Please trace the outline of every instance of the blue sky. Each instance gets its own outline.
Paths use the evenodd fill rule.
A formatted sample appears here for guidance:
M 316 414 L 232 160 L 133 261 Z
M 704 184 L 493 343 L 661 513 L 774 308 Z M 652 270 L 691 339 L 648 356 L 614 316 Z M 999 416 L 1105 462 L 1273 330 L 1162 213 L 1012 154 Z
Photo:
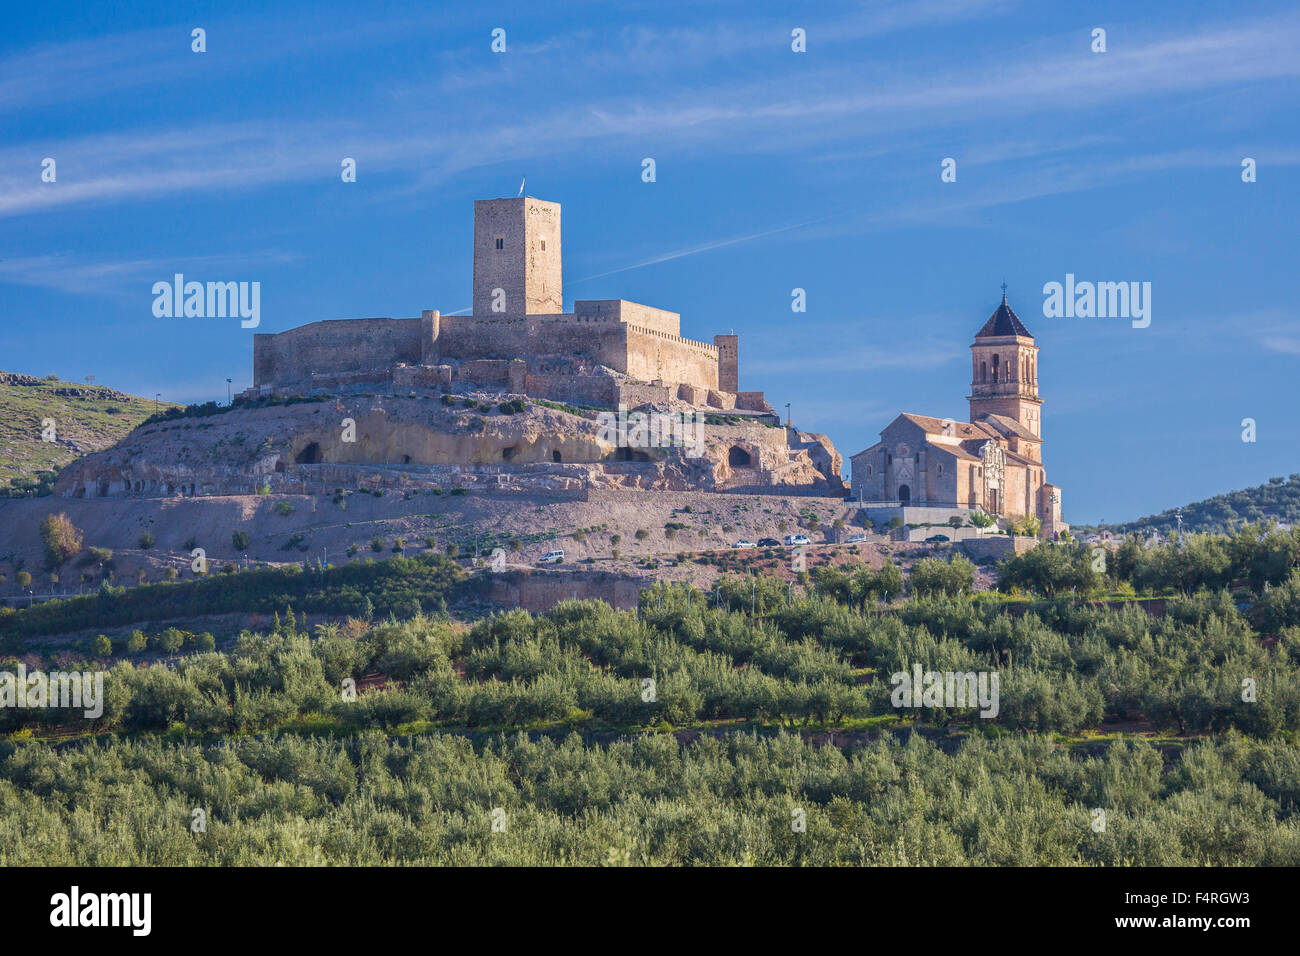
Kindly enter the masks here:
M 971 337 L 998 304 L 1000 283 L 1039 344 L 1047 477 L 1063 487 L 1067 521 L 1117 521 L 1300 470 L 1295 242 L 1300 154 L 1300 13 L 1289 3 L 1044 3 L 979 0 L 817 4 L 592 2 L 465 5 L 84 3 L 7 9 L 0 41 L 0 369 L 83 379 L 180 401 L 225 400 L 225 379 L 251 384 L 251 331 L 230 319 L 155 319 L 151 284 L 172 277 L 261 282 L 262 332 L 322 319 L 461 311 L 470 305 L 472 199 L 527 193 L 563 203 L 565 299 L 621 297 L 680 312 L 687 337 L 741 333 L 741 388 L 765 390 L 775 407 L 791 401 L 798 426 L 828 433 L 848 460 L 901 410 L 965 419 Z M 1152 324 L 1140 330 L 1124 319 L 1044 318 L 1042 286 L 1070 273 L 1080 280 L 1151 282 Z M 357 159 L 357 183 L 340 181 L 341 158 Z M 191 53 L 192 28 L 207 30 L 207 53 Z M 1257 160 L 1257 183 L 1241 182 L 1242 158 Z M 941 182 L 940 162 L 956 159 L 957 182 Z M 642 158 L 656 159 L 657 182 L 641 181 Z M 1257 420 L 1257 442 L 1242 442 L 1242 418 Z M 806 289 L 807 313 L 790 310 L 794 287 Z M 791 51 L 793 28 L 807 31 L 807 53 Z M 55 158 L 57 182 L 41 182 L 43 158 Z M 506 53 L 491 52 L 491 32 L 506 30 Z M 1091 52 L 1096 27 L 1106 29 L 1106 53 Z

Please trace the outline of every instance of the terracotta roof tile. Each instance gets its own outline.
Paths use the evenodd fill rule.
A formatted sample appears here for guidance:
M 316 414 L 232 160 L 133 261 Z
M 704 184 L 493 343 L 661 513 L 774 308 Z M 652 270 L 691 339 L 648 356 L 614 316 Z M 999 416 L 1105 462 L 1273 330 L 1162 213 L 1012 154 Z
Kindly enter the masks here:
M 984 416 L 984 420 L 993 420 L 997 423 L 995 427 L 999 426 L 1023 439 L 1041 442 L 1041 439 L 1014 419 L 994 413 L 990 413 Z

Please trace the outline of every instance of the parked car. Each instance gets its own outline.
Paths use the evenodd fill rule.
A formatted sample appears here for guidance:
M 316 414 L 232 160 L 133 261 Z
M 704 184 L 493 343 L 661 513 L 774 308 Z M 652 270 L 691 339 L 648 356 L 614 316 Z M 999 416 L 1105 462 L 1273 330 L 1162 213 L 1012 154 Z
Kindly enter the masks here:
M 563 550 L 553 550 L 548 552 L 538 560 L 537 564 L 557 564 L 562 563 L 564 556 Z
M 864 542 L 867 540 L 867 536 L 863 533 L 853 533 L 846 539 L 846 543 L 855 543 Z
M 784 544 L 788 546 L 803 545 L 810 545 L 812 541 L 802 534 L 793 534 L 785 536 Z
M 752 548 L 756 547 L 754 542 L 742 539 L 736 542 L 731 546 L 734 548 Z
M 777 539 L 766 537 L 764 538 L 760 538 L 757 543 L 759 547 L 779 547 L 780 543 Z
M 936 534 L 925 539 L 926 543 L 947 542 L 950 540 L 948 536 L 941 534 Z

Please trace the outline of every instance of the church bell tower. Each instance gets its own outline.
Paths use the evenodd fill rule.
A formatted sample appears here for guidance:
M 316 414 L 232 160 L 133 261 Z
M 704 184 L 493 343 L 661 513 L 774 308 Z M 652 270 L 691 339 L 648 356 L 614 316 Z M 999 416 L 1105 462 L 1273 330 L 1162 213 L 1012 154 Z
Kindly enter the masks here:
M 1001 304 L 977 334 L 972 345 L 972 384 L 969 399 L 971 422 L 978 422 L 986 414 L 997 414 L 1014 420 L 1041 440 L 1041 400 L 1039 396 L 1037 374 L 1037 347 L 1033 337 L 1007 303 L 1004 283 Z

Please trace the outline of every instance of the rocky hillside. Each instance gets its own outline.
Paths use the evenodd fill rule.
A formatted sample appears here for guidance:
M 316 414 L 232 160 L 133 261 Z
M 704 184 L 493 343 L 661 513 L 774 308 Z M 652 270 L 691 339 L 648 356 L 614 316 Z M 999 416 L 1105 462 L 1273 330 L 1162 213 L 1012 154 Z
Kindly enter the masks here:
M 96 385 L 62 381 L 52 376 L 44 378 L 0 371 L 0 496 L 9 497 L 48 493 L 52 488 L 55 472 L 81 456 L 113 446 L 154 411 L 153 401 Z
M 711 416 L 689 448 L 679 446 L 629 448 L 602 425 L 598 412 L 502 394 L 449 395 L 433 390 L 368 386 L 335 394 L 237 402 L 233 409 L 210 406 L 178 410 L 140 429 L 110 449 L 85 457 L 60 473 L 55 492 L 65 497 L 245 495 L 264 492 L 319 492 L 333 488 L 483 485 L 531 490 L 573 491 L 593 487 L 652 488 L 662 490 L 794 489 L 842 493 L 840 456 L 825 436 L 800 432 L 743 416 Z

